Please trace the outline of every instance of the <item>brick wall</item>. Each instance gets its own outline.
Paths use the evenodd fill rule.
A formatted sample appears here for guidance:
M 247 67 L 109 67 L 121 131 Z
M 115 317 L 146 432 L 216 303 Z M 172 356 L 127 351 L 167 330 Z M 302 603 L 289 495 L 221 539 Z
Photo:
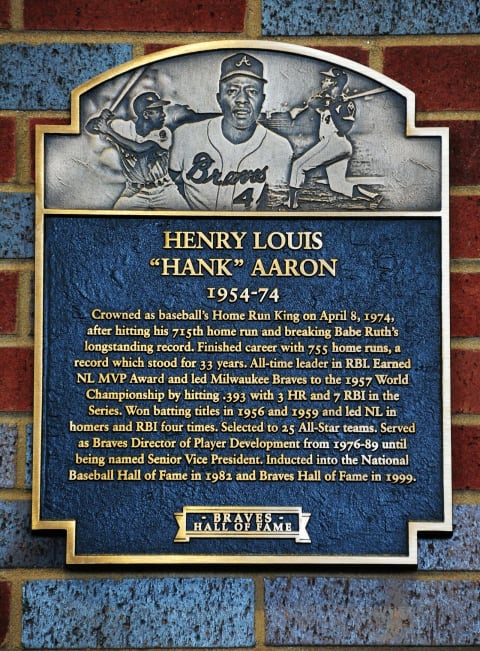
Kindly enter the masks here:
M 480 643 L 480 263 L 480 20 L 477 0 L 408 2 L 359 0 L 345 13 L 345 1 L 175 0 L 162 3 L 154 0 L 0 0 L 0 433 L 0 645 L 5 649 L 162 648 L 243 648 L 393 646 L 474 646 Z M 70 569 L 64 566 L 64 537 L 30 532 L 32 370 L 33 224 L 33 127 L 40 122 L 62 123 L 69 118 L 69 91 L 91 77 L 136 56 L 169 46 L 211 39 L 240 38 L 278 38 L 331 51 L 366 64 L 402 82 L 417 93 L 418 124 L 447 125 L 451 131 L 451 239 L 454 531 L 452 538 L 424 538 L 419 543 L 419 570 L 320 570 L 296 571 L 255 568 L 191 569 L 176 572 L 168 568 Z

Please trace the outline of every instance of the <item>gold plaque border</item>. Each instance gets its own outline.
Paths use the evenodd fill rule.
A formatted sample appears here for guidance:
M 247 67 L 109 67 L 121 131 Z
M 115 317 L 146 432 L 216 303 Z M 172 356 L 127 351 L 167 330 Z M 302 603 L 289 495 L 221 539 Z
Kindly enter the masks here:
M 66 564 L 97 564 L 171 564 L 180 565 L 203 564 L 237 564 L 248 565 L 261 564 L 284 565 L 417 565 L 418 534 L 424 532 L 452 532 L 451 410 L 450 395 L 450 319 L 449 270 L 449 163 L 448 127 L 415 127 L 415 95 L 409 89 L 388 77 L 366 66 L 328 52 L 294 44 L 271 41 L 238 39 L 213 41 L 176 47 L 136 58 L 101 74 L 74 89 L 71 94 L 70 125 L 36 125 L 35 223 L 35 327 L 33 442 L 32 502 L 32 530 L 66 531 Z M 119 212 L 111 210 L 83 210 L 46 209 L 44 203 L 44 135 L 49 134 L 80 134 L 80 100 L 83 94 L 103 82 L 144 65 L 178 56 L 222 49 L 255 49 L 290 53 L 330 62 L 334 65 L 343 66 L 377 81 L 406 98 L 406 136 L 433 136 L 441 138 L 441 209 L 437 211 L 383 211 L 376 214 L 382 218 L 388 217 L 441 218 L 442 312 L 442 380 L 443 426 L 443 495 L 444 511 L 443 522 L 413 521 L 408 522 L 408 555 L 309 555 L 177 554 L 76 554 L 76 520 L 44 520 L 40 519 L 43 380 L 43 356 L 44 216 L 48 214 L 95 215 L 114 216 Z M 335 218 L 374 218 L 376 213 L 352 211 L 335 212 Z M 331 211 L 295 211 L 295 218 L 303 217 L 318 218 L 332 216 Z M 232 212 L 210 211 L 195 211 L 197 217 L 232 217 Z M 182 214 L 176 211 L 151 211 L 152 216 L 174 216 Z M 254 212 L 254 218 L 273 218 L 274 212 Z M 143 211 L 128 211 L 130 216 L 144 215 Z

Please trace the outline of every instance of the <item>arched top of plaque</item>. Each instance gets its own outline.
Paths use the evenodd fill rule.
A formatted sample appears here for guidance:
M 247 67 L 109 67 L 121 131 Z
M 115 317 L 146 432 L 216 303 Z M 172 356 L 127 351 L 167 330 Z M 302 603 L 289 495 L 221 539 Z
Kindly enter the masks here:
M 178 47 L 141 57 L 90 80 L 73 91 L 71 125 L 40 127 L 37 143 L 37 192 L 41 209 L 59 211 L 200 212 L 232 213 L 255 211 L 258 216 L 283 211 L 292 216 L 304 213 L 357 215 L 415 215 L 441 213 L 448 205 L 448 156 L 447 129 L 415 127 L 415 94 L 395 81 L 367 67 L 332 54 L 300 46 L 273 42 L 240 40 L 214 42 Z

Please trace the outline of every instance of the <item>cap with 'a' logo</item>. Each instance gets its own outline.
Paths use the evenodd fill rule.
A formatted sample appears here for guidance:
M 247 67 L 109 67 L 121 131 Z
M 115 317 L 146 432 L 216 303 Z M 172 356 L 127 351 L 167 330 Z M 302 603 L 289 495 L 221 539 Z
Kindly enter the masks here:
M 263 63 L 251 55 L 241 52 L 227 58 L 222 61 L 220 81 L 227 79 L 236 75 L 240 75 L 249 76 L 260 80 L 266 83 L 267 80 L 263 78 Z

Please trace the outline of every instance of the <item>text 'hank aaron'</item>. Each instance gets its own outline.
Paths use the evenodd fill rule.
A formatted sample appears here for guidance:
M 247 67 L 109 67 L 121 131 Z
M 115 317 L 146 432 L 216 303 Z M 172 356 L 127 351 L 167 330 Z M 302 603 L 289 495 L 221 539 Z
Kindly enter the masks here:
M 259 258 L 254 262 L 249 275 L 253 277 L 315 277 L 336 276 L 338 259 L 333 258 L 329 260 L 309 258 L 298 260 L 292 258 L 276 259 L 266 262 Z M 244 259 L 220 258 L 209 258 L 205 259 L 199 258 L 182 260 L 178 258 L 150 258 L 149 266 L 159 268 L 162 276 L 226 276 L 231 277 L 235 267 L 244 267 Z

